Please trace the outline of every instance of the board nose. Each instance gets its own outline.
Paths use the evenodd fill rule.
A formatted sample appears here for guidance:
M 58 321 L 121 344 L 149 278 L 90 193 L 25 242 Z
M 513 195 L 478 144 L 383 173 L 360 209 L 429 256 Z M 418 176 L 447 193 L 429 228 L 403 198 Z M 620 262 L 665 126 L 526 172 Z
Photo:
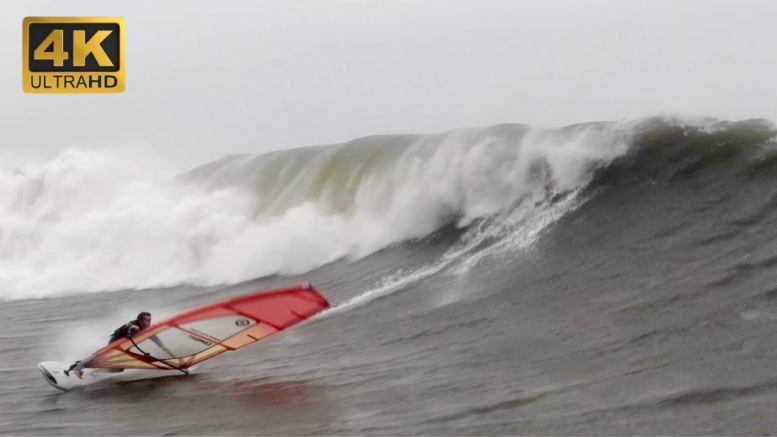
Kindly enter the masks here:
M 56 386 L 58 384 L 56 379 L 46 368 L 41 365 L 38 366 L 38 367 L 46 379 L 51 383 Z

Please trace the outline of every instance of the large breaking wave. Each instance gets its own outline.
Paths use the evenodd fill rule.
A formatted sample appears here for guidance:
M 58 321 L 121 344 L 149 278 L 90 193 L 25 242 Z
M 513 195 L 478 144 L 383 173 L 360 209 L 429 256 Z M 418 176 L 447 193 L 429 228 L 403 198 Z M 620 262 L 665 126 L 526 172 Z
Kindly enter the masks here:
M 172 178 L 161 178 L 144 170 L 146 164 L 103 152 L 70 150 L 44 165 L 0 169 L 0 299 L 49 297 L 75 293 L 167 286 L 185 283 L 208 285 L 232 283 L 268 275 L 301 273 L 341 258 L 359 258 L 392 245 L 423 237 L 447 225 L 468 226 L 487 217 L 477 227 L 480 234 L 491 235 L 506 227 L 521 226 L 531 214 L 546 214 L 541 205 L 590 185 L 631 183 L 654 178 L 672 179 L 734 156 L 743 156 L 751 172 L 761 171 L 777 159 L 771 151 L 775 133 L 773 124 L 758 120 L 733 123 L 707 119 L 652 118 L 617 122 L 597 122 L 550 129 L 518 125 L 501 125 L 480 129 L 461 129 L 433 135 L 370 136 L 341 144 L 286 150 L 260 155 L 231 155 Z M 547 226 L 552 220 L 531 221 Z

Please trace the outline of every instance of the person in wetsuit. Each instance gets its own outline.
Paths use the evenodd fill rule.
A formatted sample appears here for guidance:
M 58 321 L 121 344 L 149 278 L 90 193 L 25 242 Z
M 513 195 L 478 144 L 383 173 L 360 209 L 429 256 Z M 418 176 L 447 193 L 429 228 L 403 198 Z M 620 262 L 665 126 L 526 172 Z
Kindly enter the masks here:
M 142 312 L 138 314 L 137 318 L 118 328 L 113 332 L 108 343 L 109 344 L 123 338 L 130 338 L 135 333 L 143 330 L 147 328 L 151 325 L 151 314 L 147 312 Z
M 138 314 L 137 318 L 117 328 L 111 335 L 108 344 L 110 344 L 124 338 L 130 338 L 136 333 L 148 328 L 151 324 L 151 314 L 145 311 Z M 85 359 L 77 361 L 64 372 L 68 377 L 70 372 L 72 372 L 81 379 L 83 370 L 86 365 L 97 354 L 95 352 Z M 155 336 L 150 339 L 167 352 L 172 357 L 173 355 Z

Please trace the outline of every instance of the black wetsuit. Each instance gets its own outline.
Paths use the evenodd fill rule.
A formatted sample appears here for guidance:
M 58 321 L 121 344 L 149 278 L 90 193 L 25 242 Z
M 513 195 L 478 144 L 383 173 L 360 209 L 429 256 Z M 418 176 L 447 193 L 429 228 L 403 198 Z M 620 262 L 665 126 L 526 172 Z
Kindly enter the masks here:
M 144 330 L 144 329 L 137 320 L 133 320 L 122 326 L 116 329 L 111 336 L 108 345 L 118 340 L 125 338 L 131 338 L 136 334 Z M 170 355 L 171 359 L 174 356 L 163 344 L 159 338 L 155 336 L 153 336 L 148 339 L 150 340 Z M 131 328 L 134 326 L 138 328 L 138 330 L 133 332 Z
M 108 343 L 109 344 L 123 338 L 128 338 L 133 336 L 132 326 L 138 327 L 138 332 L 143 329 L 137 321 L 138 320 L 132 320 L 126 324 L 116 329 L 112 334 Z

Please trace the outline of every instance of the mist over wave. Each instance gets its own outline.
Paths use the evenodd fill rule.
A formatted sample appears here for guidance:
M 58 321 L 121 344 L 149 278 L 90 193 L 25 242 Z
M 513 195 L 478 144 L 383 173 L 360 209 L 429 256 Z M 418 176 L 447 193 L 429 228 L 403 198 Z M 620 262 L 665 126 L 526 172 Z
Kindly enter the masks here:
M 511 234 L 529 222 L 525 232 L 535 235 L 553 220 L 529 220 L 534 215 L 553 216 L 541 207 L 564 193 L 574 196 L 589 183 L 619 183 L 631 177 L 653 177 L 666 169 L 667 155 L 686 164 L 677 171 L 685 172 L 727 153 L 700 154 L 699 150 L 722 141 L 724 150 L 741 147 L 741 141 L 762 144 L 774 136 L 773 126 L 763 121 L 735 124 L 713 120 L 683 120 L 654 118 L 630 121 L 589 123 L 550 130 L 522 125 L 499 125 L 481 129 L 460 129 L 433 135 L 402 135 L 365 137 L 341 144 L 286 150 L 255 156 L 246 155 L 228 156 L 170 179 L 144 170 L 145 164 L 106 152 L 70 150 L 44 165 L 0 169 L 0 299 L 35 298 L 132 288 L 161 287 L 184 283 L 211 285 L 233 283 L 267 275 L 301 273 L 341 258 L 359 258 L 389 246 L 425 236 L 446 225 L 467 226 L 486 217 L 468 236 L 474 248 L 480 238 Z

